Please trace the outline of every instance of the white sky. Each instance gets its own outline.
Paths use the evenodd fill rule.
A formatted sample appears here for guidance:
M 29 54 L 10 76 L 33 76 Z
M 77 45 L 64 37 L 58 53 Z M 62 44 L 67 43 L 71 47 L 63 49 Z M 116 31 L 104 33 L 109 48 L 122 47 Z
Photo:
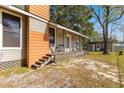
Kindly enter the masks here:
M 0 4 L 3 5 L 14 5 L 12 4 L 21 5 L 19 4 L 23 5 L 27 5 L 31 4 L 36 5 L 34 4 L 41 5 L 39 4 L 52 5 L 123 5 L 124 4 L 124 0 L 0 0 Z

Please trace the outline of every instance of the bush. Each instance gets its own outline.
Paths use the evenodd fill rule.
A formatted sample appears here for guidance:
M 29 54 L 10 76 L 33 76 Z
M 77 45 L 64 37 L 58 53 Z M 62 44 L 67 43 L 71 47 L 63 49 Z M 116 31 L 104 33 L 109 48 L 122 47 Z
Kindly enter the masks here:
M 123 51 L 119 51 L 119 55 L 123 55 Z

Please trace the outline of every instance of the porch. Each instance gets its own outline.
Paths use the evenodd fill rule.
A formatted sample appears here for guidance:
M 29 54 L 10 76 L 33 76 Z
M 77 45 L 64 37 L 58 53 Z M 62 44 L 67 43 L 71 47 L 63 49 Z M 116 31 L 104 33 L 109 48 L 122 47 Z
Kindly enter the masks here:
M 52 26 L 50 26 L 49 29 L 49 52 L 51 53 L 55 53 L 53 54 L 59 55 L 67 53 L 68 55 L 68 53 L 83 52 L 83 44 L 82 46 L 83 42 L 83 38 L 85 38 L 81 36 L 81 34 L 74 33 L 75 31 L 72 32 L 67 29 L 63 29 L 58 27 Z

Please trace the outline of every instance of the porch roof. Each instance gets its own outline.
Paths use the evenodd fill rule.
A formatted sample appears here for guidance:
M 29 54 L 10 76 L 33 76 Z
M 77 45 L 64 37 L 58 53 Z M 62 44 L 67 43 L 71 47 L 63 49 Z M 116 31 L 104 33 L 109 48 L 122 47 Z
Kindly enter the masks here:
M 37 16 L 33 14 L 26 11 L 20 9 L 14 6 L 10 5 L 0 5 L 2 7 L 16 12 L 22 14 L 33 18 L 43 22 L 46 23 L 50 22 L 49 21 L 40 17 Z
M 58 24 L 57 24 L 50 22 L 48 23 L 53 26 L 67 31 L 78 35 L 84 37 L 88 39 L 92 39 L 91 38 L 87 36 L 75 31 L 65 27 Z
M 86 38 L 92 40 L 91 38 L 87 36 L 75 31 L 65 27 L 58 24 L 53 23 L 48 21 L 48 20 L 42 18 L 35 15 L 33 15 L 33 14 L 28 12 L 15 7 L 10 5 L 0 5 L 1 6 L 3 7 L 14 11 L 28 16 L 34 18 L 43 22 L 48 23 L 51 25 L 56 27 L 67 31 L 78 35 Z

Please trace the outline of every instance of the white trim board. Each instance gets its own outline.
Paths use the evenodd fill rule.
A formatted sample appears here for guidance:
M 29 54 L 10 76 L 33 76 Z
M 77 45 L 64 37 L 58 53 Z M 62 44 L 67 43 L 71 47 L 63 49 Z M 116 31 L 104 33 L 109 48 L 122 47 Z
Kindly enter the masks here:
M 48 21 L 40 17 L 34 15 L 30 13 L 15 7 L 10 5 L 0 5 L 3 7 L 14 11 L 28 16 L 34 18 L 43 22 L 48 23 Z
M 6 49 L 22 49 L 22 22 L 23 24 L 22 20 L 22 16 L 19 15 L 15 13 L 13 13 L 3 9 L 0 9 L 0 32 L 1 30 L 0 37 L 1 35 L 0 39 L 1 43 L 0 41 L 0 49 L 3 49 L 1 50 Z M 19 17 L 20 19 L 20 47 L 3 47 L 3 32 L 2 19 L 2 12 L 15 16 Z

